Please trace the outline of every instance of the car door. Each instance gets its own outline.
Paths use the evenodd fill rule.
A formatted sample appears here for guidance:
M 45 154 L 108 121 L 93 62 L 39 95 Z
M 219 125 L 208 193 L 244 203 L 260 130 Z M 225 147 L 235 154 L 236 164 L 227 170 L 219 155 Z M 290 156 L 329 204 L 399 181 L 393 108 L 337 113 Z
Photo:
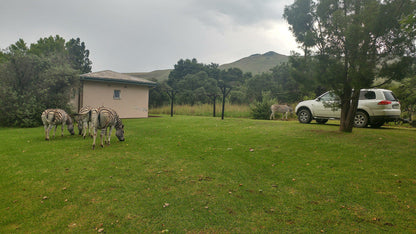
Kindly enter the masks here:
M 334 118 L 340 118 L 341 111 L 339 107 L 339 99 L 335 93 L 331 92 L 327 92 L 322 95 L 316 99 L 316 101 L 314 104 L 314 108 L 315 112 L 314 115 L 315 117 Z

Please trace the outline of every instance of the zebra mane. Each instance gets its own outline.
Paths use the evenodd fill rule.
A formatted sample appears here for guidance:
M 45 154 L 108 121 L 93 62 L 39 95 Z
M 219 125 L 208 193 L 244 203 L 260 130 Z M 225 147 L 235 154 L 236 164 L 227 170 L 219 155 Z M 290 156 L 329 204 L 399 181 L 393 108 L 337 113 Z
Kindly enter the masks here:
M 116 117 L 116 121 L 115 128 L 118 129 L 123 128 L 123 125 L 121 120 L 118 115 L 114 116 Z

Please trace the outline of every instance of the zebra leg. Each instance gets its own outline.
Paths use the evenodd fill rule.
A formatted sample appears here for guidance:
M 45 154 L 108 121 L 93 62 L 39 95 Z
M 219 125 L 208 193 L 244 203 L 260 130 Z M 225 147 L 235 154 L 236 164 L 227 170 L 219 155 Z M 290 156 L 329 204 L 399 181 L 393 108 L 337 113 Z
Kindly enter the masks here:
M 93 149 L 95 149 L 96 138 L 97 134 L 97 128 L 94 128 L 93 131 L 93 147 L 92 145 Z
M 48 124 L 49 125 L 45 125 L 44 127 L 45 131 L 45 140 L 49 140 L 49 133 L 52 126 Z
M 270 116 L 270 120 L 273 120 L 274 118 L 274 112 L 272 112 Z
M 108 141 L 106 142 L 109 146 L 110 144 L 110 140 L 113 128 L 114 128 L 114 126 L 110 126 L 110 128 L 108 136 Z
M 91 138 L 92 136 L 93 130 L 93 126 L 91 121 L 89 121 L 87 125 L 88 127 L 88 133 Z
M 64 128 L 65 124 L 63 123 L 62 122 L 61 129 L 61 137 L 63 137 L 64 133 Z
M 44 126 L 45 140 L 49 140 L 48 133 L 47 135 L 48 131 L 47 133 L 48 126 L 45 124 Z
M 54 129 L 53 138 L 55 138 L 57 126 L 58 125 L 52 125 L 52 128 L 54 126 Z
M 87 130 L 88 128 L 88 122 L 87 121 L 83 121 L 83 137 L 85 140 Z M 91 134 L 91 131 L 88 133 Z
M 106 137 L 107 132 L 107 128 L 103 129 L 102 128 L 100 136 L 101 142 L 101 147 L 104 147 L 103 140 L 103 135 L 105 135 Z

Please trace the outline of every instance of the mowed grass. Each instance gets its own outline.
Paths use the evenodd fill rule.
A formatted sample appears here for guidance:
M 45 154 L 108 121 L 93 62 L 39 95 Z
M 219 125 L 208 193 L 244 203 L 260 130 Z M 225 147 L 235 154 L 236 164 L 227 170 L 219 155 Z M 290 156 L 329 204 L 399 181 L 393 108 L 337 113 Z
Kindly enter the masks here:
M 300 124 L 296 121 L 265 121 L 244 119 L 180 116 L 124 120 L 126 142 L 120 142 L 113 136 L 111 145 L 92 150 L 92 140 L 66 134 L 49 141 L 44 140 L 43 128 L 22 129 L 0 128 L 0 233 L 19 232 L 26 233 L 65 232 L 98 233 L 184 233 L 313 232 L 349 233 L 354 232 L 416 232 L 416 130 L 408 128 L 354 129 L 353 133 L 340 133 L 336 124 Z

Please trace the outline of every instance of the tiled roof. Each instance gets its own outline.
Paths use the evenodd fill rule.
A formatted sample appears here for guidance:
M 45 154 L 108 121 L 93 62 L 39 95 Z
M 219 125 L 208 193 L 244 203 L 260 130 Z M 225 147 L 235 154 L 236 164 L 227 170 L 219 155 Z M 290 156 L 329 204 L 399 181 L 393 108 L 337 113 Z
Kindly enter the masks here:
M 148 86 L 157 86 L 156 82 L 153 82 L 145 79 L 127 75 L 125 74 L 119 73 L 109 70 L 103 70 L 105 71 L 93 72 L 80 75 L 80 79 L 83 80 L 101 81 L 106 82 L 111 82 L 127 84 L 145 85 Z

